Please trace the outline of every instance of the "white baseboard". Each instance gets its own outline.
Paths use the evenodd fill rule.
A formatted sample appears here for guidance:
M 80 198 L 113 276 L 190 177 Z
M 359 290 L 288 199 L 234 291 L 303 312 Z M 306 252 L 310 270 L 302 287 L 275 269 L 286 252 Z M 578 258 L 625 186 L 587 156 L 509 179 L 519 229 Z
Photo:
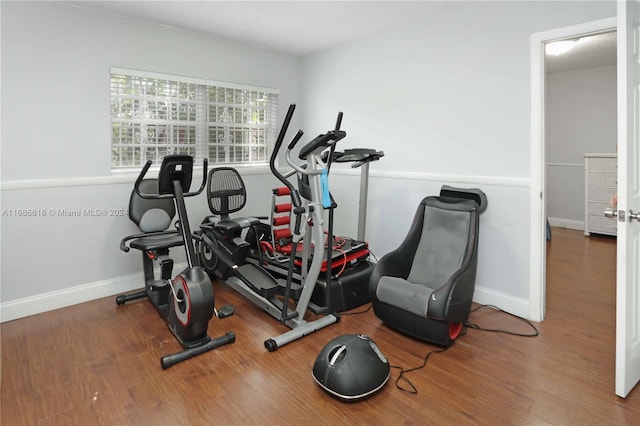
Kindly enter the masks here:
M 578 230 L 582 231 L 585 229 L 584 225 L 584 221 L 579 221 L 567 219 L 549 217 L 548 219 L 550 226 Z
M 529 309 L 529 301 L 526 299 L 516 297 L 489 289 L 478 286 L 476 286 L 474 293 L 474 302 L 481 304 L 493 305 L 512 314 L 528 319 L 530 314 Z
M 144 280 L 142 272 L 130 275 L 102 281 L 81 285 L 61 290 L 15 300 L 0 304 L 0 322 L 5 322 L 41 313 L 74 305 L 101 298 L 126 292 L 144 287 Z
M 142 272 L 135 274 L 104 280 L 25 298 L 15 300 L 0 304 L 0 322 L 6 322 L 98 299 L 123 293 L 142 288 L 144 280 Z M 474 302 L 481 304 L 487 304 L 494 305 L 512 314 L 527 318 L 529 314 L 529 304 L 527 300 L 478 286 L 476 286 L 474 294 Z M 174 271 L 180 271 L 187 267 L 186 263 L 174 265 Z
M 142 272 L 138 273 L 90 283 L 61 290 L 10 301 L 0 304 L 0 323 L 18 319 L 90 301 L 127 292 L 144 287 L 144 277 Z M 174 272 L 183 270 L 188 265 L 184 264 L 174 264 Z

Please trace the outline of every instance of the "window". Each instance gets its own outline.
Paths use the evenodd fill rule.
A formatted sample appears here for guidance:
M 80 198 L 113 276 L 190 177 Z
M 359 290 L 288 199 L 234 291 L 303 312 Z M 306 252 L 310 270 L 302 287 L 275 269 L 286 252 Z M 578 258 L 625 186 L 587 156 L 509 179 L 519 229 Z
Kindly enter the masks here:
M 213 164 L 266 164 L 277 135 L 277 124 L 278 90 L 269 89 L 115 68 L 111 68 L 111 138 L 112 170 L 139 169 L 150 159 L 157 164 L 168 154 L 182 154 L 194 156 L 196 166 L 206 157 Z

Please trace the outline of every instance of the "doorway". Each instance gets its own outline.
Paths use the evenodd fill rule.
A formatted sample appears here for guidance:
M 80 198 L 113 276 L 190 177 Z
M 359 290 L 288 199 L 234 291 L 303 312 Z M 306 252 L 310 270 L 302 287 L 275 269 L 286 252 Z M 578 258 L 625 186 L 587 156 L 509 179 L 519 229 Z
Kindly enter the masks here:
M 544 129 L 547 217 L 551 226 L 579 230 L 589 233 L 615 235 L 616 219 L 607 219 L 602 215 L 615 191 L 615 166 L 608 171 L 600 165 L 615 165 L 617 125 L 617 102 L 616 30 L 579 36 L 545 43 L 545 106 Z M 591 172 L 590 189 L 586 191 L 585 172 L 585 157 L 591 166 L 597 165 L 597 171 Z
M 547 44 L 553 41 L 577 39 L 603 33 L 608 33 L 616 29 L 616 18 L 605 19 L 535 34 L 531 35 L 531 124 L 531 178 L 530 201 L 531 212 L 530 235 L 530 251 L 532 263 L 530 271 L 529 318 L 535 321 L 542 321 L 545 315 L 546 297 L 546 248 L 548 216 L 547 205 L 547 162 L 545 137 L 546 95 L 546 63 L 544 51 Z M 579 160 L 573 160 L 575 165 Z

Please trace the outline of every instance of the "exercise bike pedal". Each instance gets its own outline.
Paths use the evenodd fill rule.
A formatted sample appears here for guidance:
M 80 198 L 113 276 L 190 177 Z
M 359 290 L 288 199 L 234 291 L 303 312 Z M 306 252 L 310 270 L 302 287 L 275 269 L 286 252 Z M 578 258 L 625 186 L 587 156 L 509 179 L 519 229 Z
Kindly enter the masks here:
M 230 305 L 225 305 L 223 306 L 219 309 L 215 310 L 216 314 L 216 315 L 219 319 L 223 319 L 228 317 L 234 315 L 235 311 L 235 309 L 233 305 L 229 304 Z
M 169 282 L 168 280 L 162 279 L 160 280 L 151 280 L 147 282 L 147 287 L 148 285 L 149 290 L 153 291 L 154 290 L 158 290 L 168 286 Z

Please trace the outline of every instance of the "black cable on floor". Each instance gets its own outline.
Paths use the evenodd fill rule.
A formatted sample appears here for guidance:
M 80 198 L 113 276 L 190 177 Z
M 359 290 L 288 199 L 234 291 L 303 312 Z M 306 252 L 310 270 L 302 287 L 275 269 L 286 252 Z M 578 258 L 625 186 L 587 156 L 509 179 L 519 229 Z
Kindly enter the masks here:
M 360 311 L 352 312 L 340 313 L 341 316 L 363 314 L 371 310 L 373 305 L 370 301 L 369 303 L 369 307 L 365 309 Z
M 418 392 L 416 387 L 410 380 L 405 377 L 405 374 L 411 372 L 424 368 L 431 355 L 444 352 L 455 344 L 455 340 L 452 345 L 443 349 L 433 350 L 427 353 L 421 365 L 408 369 L 398 366 L 390 366 L 390 368 L 397 369 L 401 372 L 396 380 L 395 386 L 402 391 L 413 394 L 417 394 Z M 476 324 L 467 322 L 463 324 L 466 328 L 483 331 L 502 333 L 522 337 L 535 337 L 539 335 L 539 331 L 530 321 L 501 309 L 493 305 L 480 305 L 470 311 L 470 312 L 474 312 L 484 307 L 493 309 L 511 316 L 525 323 L 534 330 L 531 334 L 518 333 L 507 330 L 484 328 Z M 402 382 L 406 383 L 407 387 L 400 386 Z
M 503 313 L 511 316 L 525 323 L 534 330 L 531 334 L 518 333 L 506 330 L 496 329 L 492 329 L 484 328 L 476 324 L 467 322 L 464 324 L 466 328 L 477 330 L 491 332 L 502 333 L 516 336 L 525 337 L 535 337 L 539 335 L 539 331 L 529 320 L 508 312 L 500 308 L 493 305 L 479 305 L 469 312 L 474 312 L 484 307 L 496 310 Z
M 403 367 L 390 365 L 390 368 L 397 369 L 401 372 L 400 373 L 395 382 L 395 386 L 402 391 L 407 393 L 416 394 L 418 393 L 417 389 L 413 383 L 409 379 L 405 377 L 405 374 L 424 368 L 426 366 L 427 362 L 431 355 L 444 352 L 450 348 L 453 344 L 448 347 L 443 349 L 433 350 L 427 353 L 423 360 L 422 364 L 416 367 L 408 369 L 404 369 Z M 400 385 L 400 381 L 404 381 L 410 388 L 406 388 Z

